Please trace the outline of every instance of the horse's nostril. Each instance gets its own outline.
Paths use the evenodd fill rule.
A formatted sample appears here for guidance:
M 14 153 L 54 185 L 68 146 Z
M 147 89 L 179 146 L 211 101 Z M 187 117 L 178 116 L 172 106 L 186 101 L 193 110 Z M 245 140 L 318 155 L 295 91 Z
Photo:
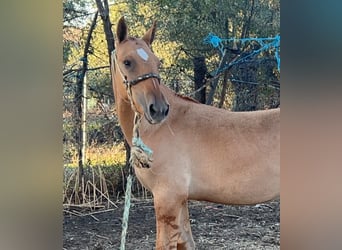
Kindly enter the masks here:
M 169 111 L 169 105 L 163 106 L 162 104 L 161 106 L 154 104 L 150 104 L 149 109 L 149 113 L 151 118 L 156 121 L 160 121 L 162 120 L 168 115 Z
M 164 112 L 164 113 L 165 118 L 168 114 L 169 110 L 169 106 L 168 104 Z
M 150 114 L 153 118 L 156 114 L 157 112 L 157 110 L 155 109 L 155 105 L 153 104 L 151 104 L 149 108 Z

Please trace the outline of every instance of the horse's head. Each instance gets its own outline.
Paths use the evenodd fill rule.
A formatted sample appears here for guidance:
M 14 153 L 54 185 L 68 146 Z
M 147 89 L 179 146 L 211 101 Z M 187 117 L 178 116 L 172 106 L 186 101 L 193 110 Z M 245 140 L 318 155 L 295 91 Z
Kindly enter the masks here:
M 160 89 L 160 80 L 159 71 L 160 61 L 153 53 L 150 47 L 155 35 L 156 26 L 155 21 L 152 26 L 141 39 L 137 38 L 129 37 L 126 24 L 123 16 L 119 21 L 116 34 L 115 53 L 114 65 L 116 77 L 120 81 L 115 83 L 125 85 L 128 91 L 127 96 L 130 95 L 135 108 L 140 114 L 144 114 L 145 118 L 152 124 L 160 123 L 162 121 L 167 117 L 169 109 L 169 105 L 166 99 Z

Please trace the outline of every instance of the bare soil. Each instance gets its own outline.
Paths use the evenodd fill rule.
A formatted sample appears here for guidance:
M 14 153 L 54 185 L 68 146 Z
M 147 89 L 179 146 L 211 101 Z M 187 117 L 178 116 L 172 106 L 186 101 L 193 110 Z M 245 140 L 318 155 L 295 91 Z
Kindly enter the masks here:
M 277 200 L 253 206 L 233 206 L 217 204 L 207 202 L 189 201 L 189 207 L 193 236 L 196 244 L 196 248 L 200 250 L 221 249 L 280 249 L 280 202 Z M 91 250 L 120 249 L 120 242 L 122 227 L 123 202 L 118 202 L 116 207 L 94 211 L 90 211 L 86 209 L 81 209 L 70 208 L 64 211 L 63 233 L 63 249 L 70 250 L 80 250 L 87 249 Z M 153 204 L 153 200 L 133 200 L 131 205 L 126 243 L 126 249 L 154 249 L 156 233 L 155 218 Z

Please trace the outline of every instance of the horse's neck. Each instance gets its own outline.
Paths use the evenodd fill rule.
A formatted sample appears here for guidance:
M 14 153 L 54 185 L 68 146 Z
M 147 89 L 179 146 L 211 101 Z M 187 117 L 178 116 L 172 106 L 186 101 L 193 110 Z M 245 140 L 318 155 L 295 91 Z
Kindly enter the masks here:
M 124 87 L 123 86 L 119 86 L 115 85 L 121 83 L 120 81 L 116 81 L 113 86 L 114 90 L 116 109 L 120 125 L 126 139 L 129 144 L 131 144 L 132 138 L 134 113 L 131 107 L 131 105 L 127 97 L 126 91 Z

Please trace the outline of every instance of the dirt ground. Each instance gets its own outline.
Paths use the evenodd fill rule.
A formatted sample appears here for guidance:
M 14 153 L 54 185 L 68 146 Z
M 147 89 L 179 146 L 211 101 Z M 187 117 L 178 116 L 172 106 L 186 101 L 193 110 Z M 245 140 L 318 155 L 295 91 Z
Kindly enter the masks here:
M 280 202 L 278 200 L 265 203 L 252 206 L 230 206 L 205 202 L 189 201 L 189 207 L 193 236 L 196 244 L 196 248 L 200 250 L 219 249 L 280 249 Z M 80 250 L 87 249 L 91 250 L 120 249 L 120 241 L 122 225 L 123 203 L 119 202 L 115 208 L 93 211 L 70 208 L 64 210 L 63 232 L 63 249 L 68 250 Z M 126 249 L 154 249 L 156 233 L 154 209 L 152 200 L 133 200 L 131 205 L 126 243 Z

